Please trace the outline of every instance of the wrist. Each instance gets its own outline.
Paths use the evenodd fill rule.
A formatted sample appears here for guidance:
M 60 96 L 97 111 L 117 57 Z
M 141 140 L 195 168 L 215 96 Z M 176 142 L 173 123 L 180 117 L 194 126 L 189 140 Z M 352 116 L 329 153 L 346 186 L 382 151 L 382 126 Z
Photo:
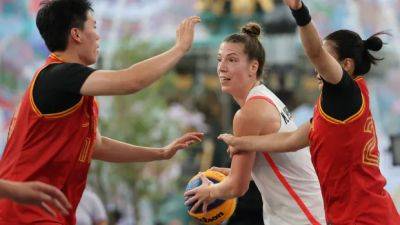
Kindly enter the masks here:
M 295 20 L 297 25 L 303 27 L 301 26 L 305 26 L 311 22 L 311 17 L 308 9 L 306 5 L 302 2 L 301 2 L 299 6 L 294 9 L 290 8 L 293 16 Z
M 163 160 L 167 159 L 167 149 L 168 148 L 164 147 L 156 151 L 157 153 L 157 160 Z
M 15 198 L 15 196 L 11 193 L 13 193 L 12 190 L 15 189 L 16 189 L 16 182 L 13 182 L 4 180 L 0 180 L 0 198 L 8 197 L 14 200 Z
M 185 55 L 186 51 L 186 49 L 182 47 L 181 47 L 178 45 L 174 45 L 171 50 L 178 56 L 180 57 L 184 57 L 182 56 Z

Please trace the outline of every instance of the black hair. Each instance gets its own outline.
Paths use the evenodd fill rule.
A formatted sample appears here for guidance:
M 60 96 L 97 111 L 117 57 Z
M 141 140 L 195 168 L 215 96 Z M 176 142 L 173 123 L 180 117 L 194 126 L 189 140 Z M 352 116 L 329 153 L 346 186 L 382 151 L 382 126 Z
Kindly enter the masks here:
M 259 79 L 263 73 L 263 69 L 265 61 L 265 52 L 264 48 L 260 42 L 258 38 L 261 33 L 261 28 L 259 24 L 251 22 L 241 28 L 241 33 L 232 34 L 224 39 L 224 42 L 236 43 L 240 43 L 244 44 L 244 51 L 250 60 L 254 59 L 258 61 L 259 65 L 257 72 L 257 78 Z
M 354 60 L 355 67 L 354 72 L 355 75 L 363 75 L 369 72 L 372 64 L 376 65 L 377 61 L 383 60 L 383 58 L 378 58 L 372 55 L 369 51 L 378 51 L 383 47 L 383 43 L 379 35 L 388 34 L 384 32 L 380 32 L 375 34 L 364 40 L 361 39 L 360 35 L 353 31 L 347 30 L 338 30 L 328 35 L 324 40 L 332 41 L 334 45 L 334 49 L 340 61 L 346 58 L 350 58 Z
M 63 51 L 66 49 L 71 28 L 77 28 L 82 29 L 84 28 L 84 24 L 87 19 L 87 14 L 89 11 L 93 11 L 90 1 L 86 0 L 47 0 L 41 2 L 41 6 L 42 6 L 38 12 L 36 19 L 36 24 L 39 31 L 41 35 L 44 40 L 46 45 L 51 52 L 58 51 Z

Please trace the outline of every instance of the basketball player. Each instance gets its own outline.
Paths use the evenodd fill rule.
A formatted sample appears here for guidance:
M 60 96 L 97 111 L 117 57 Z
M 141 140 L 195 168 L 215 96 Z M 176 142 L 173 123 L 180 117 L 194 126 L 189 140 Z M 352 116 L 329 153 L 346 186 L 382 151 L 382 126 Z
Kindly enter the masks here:
M 386 181 L 379 169 L 379 154 L 375 126 L 369 106 L 370 105 L 368 88 L 363 76 L 370 71 L 371 64 L 375 64 L 378 59 L 371 55 L 369 51 L 379 51 L 382 47 L 382 41 L 376 34 L 363 41 L 357 33 L 347 30 L 339 30 L 328 35 L 322 43 L 315 27 L 312 22 L 307 7 L 300 0 L 285 0 L 298 24 L 301 38 L 306 54 L 317 70 L 322 92 L 314 109 L 314 115 L 312 121 L 303 125 L 295 131 L 256 137 L 240 137 L 236 138 L 231 135 L 225 134 L 219 137 L 229 145 L 232 153 L 243 150 L 277 152 L 296 151 L 309 145 L 314 166 L 320 181 L 324 202 L 327 224 L 342 225 L 366 224 L 371 225 L 400 225 L 400 217 L 389 194 L 384 188 Z
M 221 182 L 212 186 L 208 179 L 202 176 L 203 184 L 199 187 L 185 193 L 187 200 L 185 204 L 189 205 L 194 203 L 191 212 L 195 210 L 202 205 L 204 212 L 209 203 L 216 199 L 229 199 L 244 195 L 248 189 L 249 184 L 252 177 L 261 194 L 263 202 L 264 225 L 326 224 L 321 193 L 317 177 L 312 165 L 308 148 L 294 153 L 265 154 L 261 153 L 241 152 L 233 156 L 229 175 Z M 258 38 L 261 32 L 259 24 L 250 23 L 243 27 L 241 33 L 229 35 L 221 44 L 218 53 L 218 73 L 222 91 L 231 95 L 240 106 L 233 119 L 233 131 L 236 136 L 253 135 L 259 135 L 296 130 L 296 126 L 291 117 L 285 105 L 264 85 L 260 82 L 265 60 L 265 51 Z
M 98 109 L 94 96 L 103 95 L 124 95 L 137 92 L 159 79 L 167 71 L 172 68 L 189 49 L 193 40 L 195 25 L 200 21 L 199 17 L 191 17 L 184 20 L 179 26 L 176 32 L 176 44 L 169 50 L 157 56 L 133 65 L 129 68 L 112 71 L 92 69 L 88 66 L 96 62 L 99 52 L 99 36 L 96 30 L 96 24 L 90 2 L 86 0 L 54 0 L 45 2 L 37 15 L 36 22 L 38 29 L 51 53 L 44 65 L 37 70 L 23 98 L 11 124 L 7 143 L 0 165 L 0 178 L 15 181 L 26 181 L 37 180 L 54 186 L 63 192 L 72 206 L 67 217 L 59 214 L 54 218 L 34 206 L 19 205 L 9 200 L 0 200 L 0 225 L 29 224 L 53 224 L 74 225 L 76 208 L 85 187 L 88 170 L 92 159 L 114 162 L 144 162 L 171 158 L 180 149 L 186 148 L 189 144 L 200 141 L 202 133 L 188 133 L 162 148 L 149 148 L 132 145 L 101 136 L 97 129 L 98 117 Z

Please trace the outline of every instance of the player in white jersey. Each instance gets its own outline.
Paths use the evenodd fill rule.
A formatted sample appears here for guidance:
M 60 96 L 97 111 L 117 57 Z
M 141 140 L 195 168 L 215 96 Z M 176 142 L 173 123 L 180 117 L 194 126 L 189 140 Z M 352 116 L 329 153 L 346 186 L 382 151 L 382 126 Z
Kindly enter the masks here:
M 319 182 L 312 164 L 308 148 L 297 152 L 283 153 L 268 153 L 240 152 L 232 156 L 231 167 L 225 180 L 217 184 L 213 184 L 202 175 L 203 184 L 199 187 L 184 193 L 187 199 L 185 204 L 194 204 L 192 212 L 202 205 L 204 212 L 209 203 L 216 199 L 227 199 L 241 196 L 245 194 L 252 176 L 262 196 L 263 202 L 264 225 L 275 225 L 326 224 L 325 220 L 324 209 Z M 258 39 L 261 30 L 259 24 L 250 23 L 243 27 L 241 33 L 228 36 L 220 46 L 218 54 L 218 73 L 222 91 L 231 95 L 240 106 L 234 117 L 233 124 L 234 136 L 260 135 L 278 132 L 291 131 L 297 129 L 285 105 L 269 90 L 260 82 L 265 59 L 265 51 Z

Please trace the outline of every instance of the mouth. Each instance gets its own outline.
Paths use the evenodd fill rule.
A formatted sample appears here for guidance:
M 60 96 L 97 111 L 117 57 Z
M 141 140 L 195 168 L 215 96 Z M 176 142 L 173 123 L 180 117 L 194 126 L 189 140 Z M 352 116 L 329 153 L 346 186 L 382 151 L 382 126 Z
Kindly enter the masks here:
M 228 77 L 224 76 L 219 76 L 220 81 L 229 81 L 232 80 Z

